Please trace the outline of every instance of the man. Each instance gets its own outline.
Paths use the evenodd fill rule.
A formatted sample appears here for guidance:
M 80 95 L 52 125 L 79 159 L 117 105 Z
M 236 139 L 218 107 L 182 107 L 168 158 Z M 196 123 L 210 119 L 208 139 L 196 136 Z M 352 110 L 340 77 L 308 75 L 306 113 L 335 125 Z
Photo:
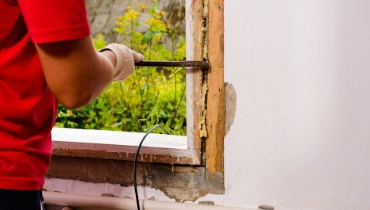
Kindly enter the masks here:
M 51 149 L 51 130 L 55 121 L 58 101 L 71 109 L 83 106 L 91 102 L 114 80 L 123 80 L 134 71 L 134 63 L 143 60 L 142 55 L 121 45 L 115 44 L 108 45 L 106 49 L 100 52 L 95 52 L 90 35 L 90 29 L 84 0 L 65 0 L 61 1 L 41 0 L 0 0 L 0 124 L 0 210 L 7 210 L 38 210 L 42 209 L 42 194 L 41 190 L 44 183 L 44 176 L 48 169 L 50 163 Z

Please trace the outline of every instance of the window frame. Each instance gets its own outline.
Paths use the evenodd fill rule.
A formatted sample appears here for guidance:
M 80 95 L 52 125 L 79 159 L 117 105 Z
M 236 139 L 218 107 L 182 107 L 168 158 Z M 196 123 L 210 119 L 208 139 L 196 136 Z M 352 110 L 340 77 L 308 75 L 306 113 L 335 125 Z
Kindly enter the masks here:
M 187 143 L 187 148 L 183 149 L 175 148 L 162 148 L 154 146 L 147 147 L 144 145 L 140 153 L 141 157 L 138 161 L 145 162 L 153 162 L 170 164 L 191 165 L 205 166 L 206 169 L 210 174 L 219 173 L 223 174 L 223 160 L 225 125 L 225 101 L 224 78 L 224 16 L 223 12 L 224 0 L 204 0 L 200 1 L 192 0 L 186 0 L 186 18 L 187 60 L 204 60 L 209 62 L 209 69 L 205 70 L 198 67 L 187 68 L 187 74 L 186 78 L 187 88 L 187 135 L 186 139 Z M 53 156 L 88 157 L 123 160 L 133 160 L 137 147 L 132 145 L 120 145 L 108 143 L 101 142 L 100 144 L 85 142 L 74 142 L 67 139 L 57 138 L 53 138 Z

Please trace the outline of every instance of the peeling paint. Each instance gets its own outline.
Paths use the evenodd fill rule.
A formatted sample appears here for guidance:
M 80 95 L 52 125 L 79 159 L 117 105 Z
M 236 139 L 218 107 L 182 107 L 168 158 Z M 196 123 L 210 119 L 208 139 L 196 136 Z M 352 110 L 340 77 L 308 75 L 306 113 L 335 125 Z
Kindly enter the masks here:
M 207 36 L 208 28 L 208 17 L 209 13 L 208 8 L 208 0 L 203 0 L 203 8 L 202 15 L 203 19 L 201 31 L 202 31 L 202 55 L 204 60 L 207 60 L 208 56 L 208 45 L 206 44 L 208 41 L 208 34 Z
M 220 194 L 224 193 L 223 183 L 224 183 L 223 179 L 223 175 L 218 173 L 212 174 L 203 169 L 198 169 L 192 172 L 192 175 L 189 176 L 189 171 L 179 169 L 175 170 L 176 174 L 176 179 L 172 183 L 168 185 L 170 187 L 156 187 L 156 189 L 161 191 L 169 198 L 174 199 L 178 202 L 192 201 L 193 202 L 200 198 L 205 196 L 210 193 L 215 194 Z M 204 177 L 200 179 L 200 177 Z M 203 175 L 206 174 L 206 176 Z
M 207 137 L 206 122 L 206 112 L 207 114 L 206 106 L 206 102 L 208 87 L 206 77 L 207 72 L 203 70 L 203 78 L 201 90 L 201 98 L 199 102 L 200 102 L 201 108 L 201 115 L 200 117 L 201 119 L 198 126 L 199 132 L 200 137 Z M 208 54 L 208 48 L 207 41 L 208 33 L 207 35 L 208 19 L 208 0 L 203 0 L 202 21 L 201 27 L 202 37 L 202 56 L 203 60 L 207 60 Z
M 231 126 L 233 123 L 235 118 L 236 110 L 236 101 L 237 99 L 236 92 L 232 84 L 226 83 L 225 84 L 225 104 L 226 108 L 225 129 L 225 137 L 230 130 Z
M 203 3 L 204 7 L 203 8 L 203 18 L 206 18 L 208 14 L 208 0 L 204 0 Z
M 149 163 L 139 163 L 137 170 L 137 182 L 138 186 L 147 186 L 161 191 L 171 198 L 176 199 L 176 201 L 194 201 L 204 196 L 209 193 L 216 194 L 220 194 L 224 193 L 224 177 L 222 173 L 212 173 L 203 167 L 194 167 L 178 165 L 173 165 Z M 51 178 L 56 178 L 70 180 L 75 180 L 96 183 L 103 183 L 118 184 L 121 186 L 128 187 L 133 185 L 133 165 L 131 161 L 123 161 L 104 159 L 88 158 L 66 157 L 52 156 L 51 166 L 46 177 Z
M 180 202 L 191 201 L 193 202 L 197 200 L 198 198 L 203 197 L 208 193 L 203 190 L 191 189 L 193 190 L 186 189 L 188 190 L 170 188 L 166 188 L 162 190 L 163 193 L 171 199 L 175 199 L 176 202 Z
M 206 123 L 206 112 L 207 114 L 206 107 L 206 94 L 208 89 L 206 81 L 202 84 L 201 105 L 202 107 L 201 117 L 200 115 L 201 119 L 199 123 L 200 138 L 201 137 L 205 137 L 207 136 Z

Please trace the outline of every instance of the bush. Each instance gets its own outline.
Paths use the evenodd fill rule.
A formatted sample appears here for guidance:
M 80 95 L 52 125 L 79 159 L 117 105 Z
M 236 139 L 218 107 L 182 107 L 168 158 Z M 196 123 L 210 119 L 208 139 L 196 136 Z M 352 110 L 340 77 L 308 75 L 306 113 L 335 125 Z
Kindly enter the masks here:
M 176 135 L 186 135 L 186 111 L 185 68 L 167 68 L 137 67 L 133 75 L 121 82 L 114 82 L 92 103 L 84 107 L 74 110 L 68 110 L 63 105 L 59 105 L 59 109 L 56 127 L 96 129 L 139 132 L 145 132 L 155 125 L 161 125 Z M 123 38 L 123 44 L 143 54 L 146 60 L 185 60 L 186 47 L 184 34 L 179 32 L 179 24 L 169 24 L 165 17 L 165 13 L 159 9 L 157 4 L 154 0 L 152 7 L 148 9 L 147 5 L 141 5 L 135 10 L 129 7 L 124 15 L 117 18 L 115 32 L 120 34 Z M 106 44 L 103 36 L 100 35 L 94 39 L 94 43 L 97 50 L 103 48 Z M 149 18 L 144 21 L 138 21 L 138 18 L 141 13 L 149 13 Z M 170 42 L 170 49 L 167 49 L 162 41 L 166 37 Z M 143 33 L 137 32 L 136 28 L 145 26 L 148 30 Z

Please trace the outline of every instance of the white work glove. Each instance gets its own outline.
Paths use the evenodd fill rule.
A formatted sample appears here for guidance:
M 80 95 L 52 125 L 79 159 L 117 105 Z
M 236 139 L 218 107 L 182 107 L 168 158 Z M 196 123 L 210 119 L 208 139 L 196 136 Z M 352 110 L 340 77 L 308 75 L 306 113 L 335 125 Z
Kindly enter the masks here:
M 135 65 L 133 64 L 138 62 L 143 61 L 143 55 L 134 51 L 123 45 L 115 43 L 110 43 L 112 44 L 109 44 L 103 49 L 100 51 L 110 50 L 116 55 L 117 59 L 116 68 L 115 66 L 114 73 L 114 77 L 113 81 L 118 81 L 123 80 L 129 76 L 134 72 Z

